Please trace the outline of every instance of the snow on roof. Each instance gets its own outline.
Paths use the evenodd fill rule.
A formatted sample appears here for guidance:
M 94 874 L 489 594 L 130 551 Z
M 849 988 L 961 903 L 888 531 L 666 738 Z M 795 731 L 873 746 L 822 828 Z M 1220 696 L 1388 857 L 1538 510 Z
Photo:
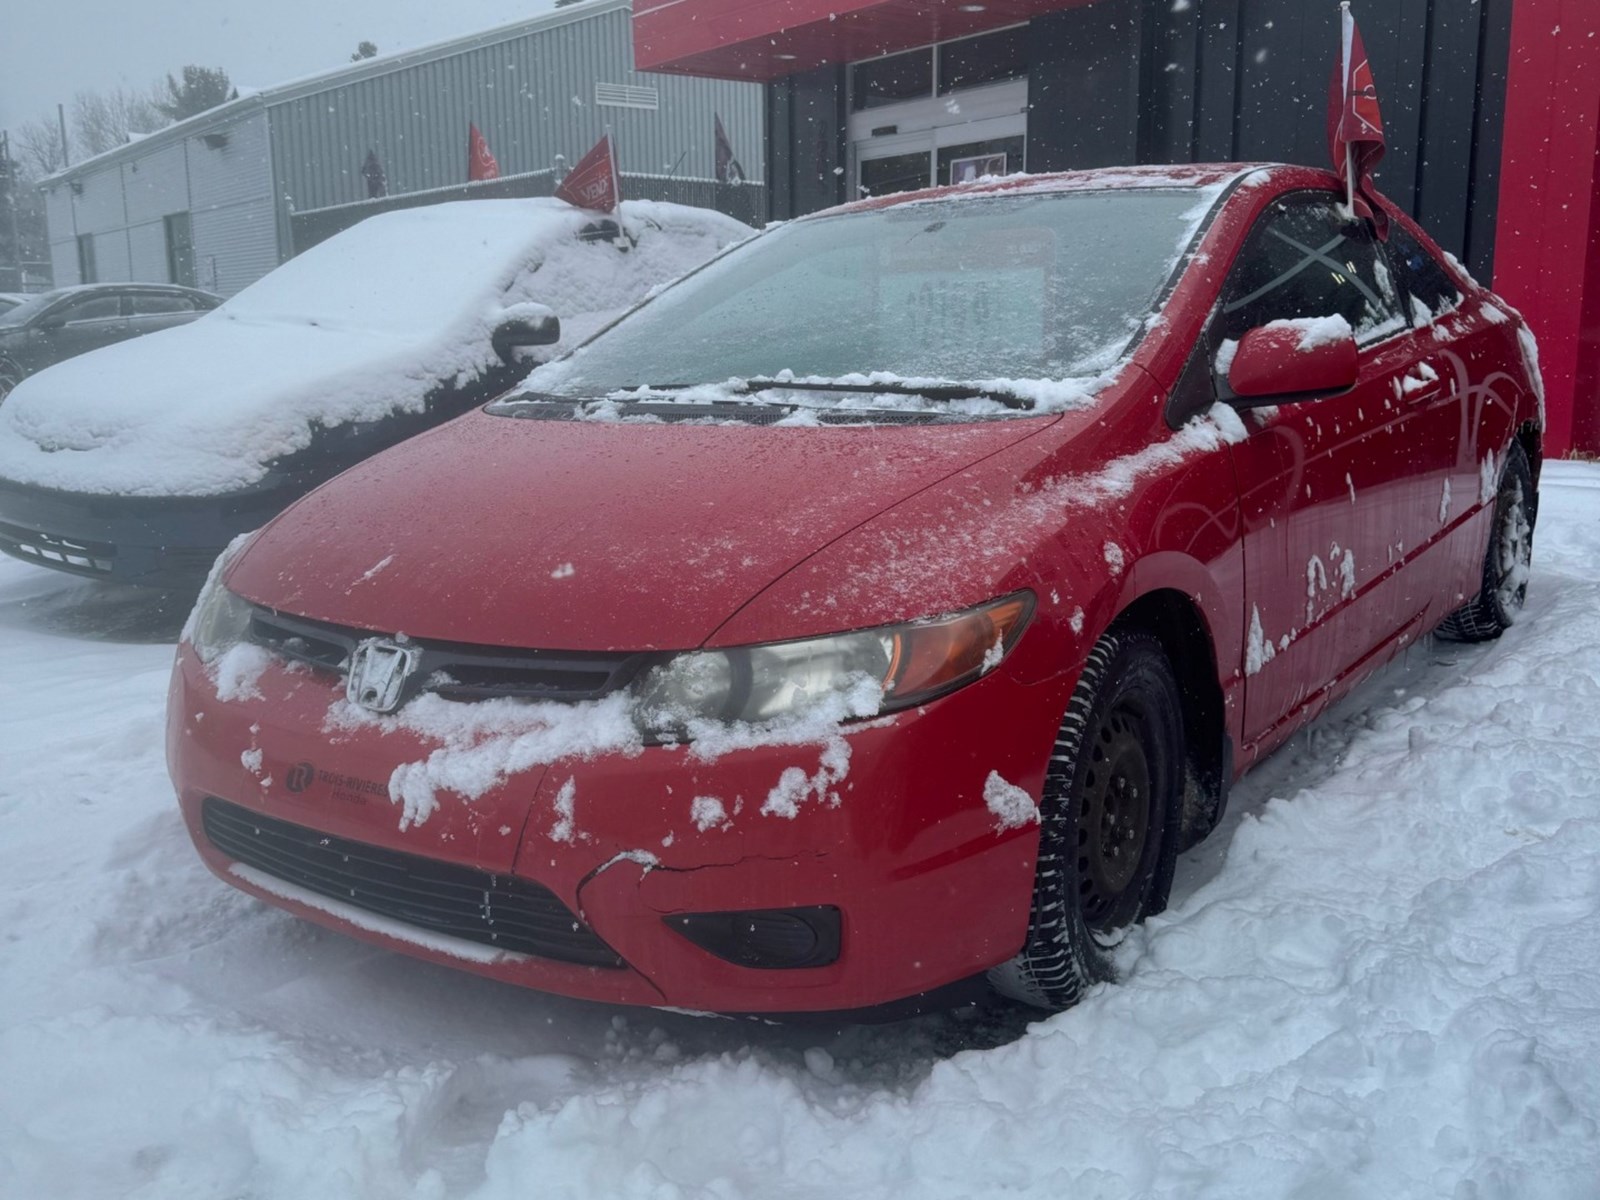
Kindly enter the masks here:
M 1277 169 L 1285 164 L 1241 163 L 1131 166 L 1033 175 L 1024 173 L 985 177 L 969 183 L 941 186 L 853 201 L 825 211 L 831 214 L 960 197 L 1005 194 L 1021 194 L 1155 188 L 1215 188 L 1256 172 Z
M 379 214 L 303 253 L 194 323 L 107 347 L 58 364 L 23 381 L 0 407 L 0 475 L 32 485 L 96 494 L 215 495 L 250 485 L 266 476 L 269 462 L 309 445 L 314 427 L 377 419 L 398 411 L 419 411 L 441 380 L 473 378 L 497 362 L 490 335 L 509 307 L 530 301 L 549 305 L 563 321 L 563 347 L 576 344 L 650 292 L 751 233 L 745 225 L 714 211 L 643 201 L 625 203 L 620 222 L 638 245 L 625 253 L 606 242 L 581 242 L 576 234 L 596 217 L 553 199 L 465 201 Z

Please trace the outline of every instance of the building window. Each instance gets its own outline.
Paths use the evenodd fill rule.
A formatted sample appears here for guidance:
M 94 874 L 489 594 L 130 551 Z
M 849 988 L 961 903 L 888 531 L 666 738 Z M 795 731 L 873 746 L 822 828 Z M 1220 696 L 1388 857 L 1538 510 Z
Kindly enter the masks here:
M 94 242 L 92 234 L 81 234 L 76 237 L 79 283 L 97 283 Z
M 879 196 L 925 188 L 930 184 L 930 155 L 926 151 L 861 160 L 859 177 L 860 191 L 863 196 Z
M 1028 62 L 1025 25 L 994 33 L 945 43 L 938 48 L 938 93 L 942 95 L 956 90 L 1020 78 L 1027 74 Z
M 1017 173 L 1024 169 L 1025 137 L 1020 135 L 939 148 L 937 152 L 935 185 L 945 185 L 971 182 L 986 176 L 1000 176 Z
M 856 112 L 905 101 L 924 99 L 965 89 L 1026 77 L 1028 67 L 1027 26 L 1023 25 L 856 64 L 851 70 L 852 104 Z
M 195 267 L 193 249 L 191 216 L 187 211 L 168 215 L 163 219 L 164 224 L 169 282 L 190 287 L 195 286 Z
M 659 94 L 657 88 L 596 82 L 594 86 L 595 103 L 600 106 L 617 107 L 650 110 L 659 110 Z
M 931 47 L 857 64 L 852 70 L 852 101 L 854 109 L 859 111 L 907 100 L 924 98 L 933 95 L 933 53 Z

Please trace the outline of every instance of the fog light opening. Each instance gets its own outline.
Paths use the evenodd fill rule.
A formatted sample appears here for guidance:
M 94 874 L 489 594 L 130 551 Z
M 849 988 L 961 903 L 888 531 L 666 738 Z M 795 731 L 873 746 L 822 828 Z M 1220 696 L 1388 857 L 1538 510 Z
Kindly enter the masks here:
M 840 949 L 840 910 L 832 906 L 815 906 L 802 908 L 683 914 L 663 918 L 668 925 L 696 945 L 727 962 L 750 969 L 775 970 L 821 967 L 838 960 Z

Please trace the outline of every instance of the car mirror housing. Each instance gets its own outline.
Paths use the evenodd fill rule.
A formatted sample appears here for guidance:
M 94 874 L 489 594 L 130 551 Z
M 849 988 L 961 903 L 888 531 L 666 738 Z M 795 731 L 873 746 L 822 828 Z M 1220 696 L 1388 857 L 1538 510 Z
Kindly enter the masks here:
M 1359 364 L 1357 345 L 1347 323 L 1338 318 L 1322 321 L 1276 322 L 1249 330 L 1233 349 L 1230 361 L 1218 363 L 1218 373 L 1225 376 L 1229 403 L 1238 408 L 1250 408 L 1284 401 L 1346 391 L 1357 383 Z
M 561 333 L 559 318 L 546 306 L 530 302 L 516 305 L 506 311 L 492 333 L 492 345 L 498 356 L 509 365 L 516 365 L 521 358 L 521 351 L 530 348 L 554 345 L 560 341 Z
M 35 323 L 34 328 L 42 332 L 55 332 L 64 328 L 68 322 L 65 314 L 52 314 L 43 317 Z

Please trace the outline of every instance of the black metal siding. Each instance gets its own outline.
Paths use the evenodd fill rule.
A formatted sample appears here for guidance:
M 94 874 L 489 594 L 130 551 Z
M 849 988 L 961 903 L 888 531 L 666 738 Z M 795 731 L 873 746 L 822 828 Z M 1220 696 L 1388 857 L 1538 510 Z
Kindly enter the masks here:
M 1119 163 L 1254 160 L 1327 163 L 1327 95 L 1338 47 L 1338 6 L 1295 0 L 1193 0 L 1176 10 L 1173 0 L 1105 0 L 1035 20 L 1031 27 L 1029 163 L 1040 170 L 1085 168 Z M 1485 279 L 1491 274 L 1512 0 L 1395 0 L 1363 6 L 1358 17 L 1384 111 L 1389 151 L 1376 176 L 1380 187 Z
M 844 66 L 827 66 L 781 79 L 766 86 L 766 153 L 769 188 L 769 217 L 781 220 L 837 204 L 846 199 L 846 91 Z

